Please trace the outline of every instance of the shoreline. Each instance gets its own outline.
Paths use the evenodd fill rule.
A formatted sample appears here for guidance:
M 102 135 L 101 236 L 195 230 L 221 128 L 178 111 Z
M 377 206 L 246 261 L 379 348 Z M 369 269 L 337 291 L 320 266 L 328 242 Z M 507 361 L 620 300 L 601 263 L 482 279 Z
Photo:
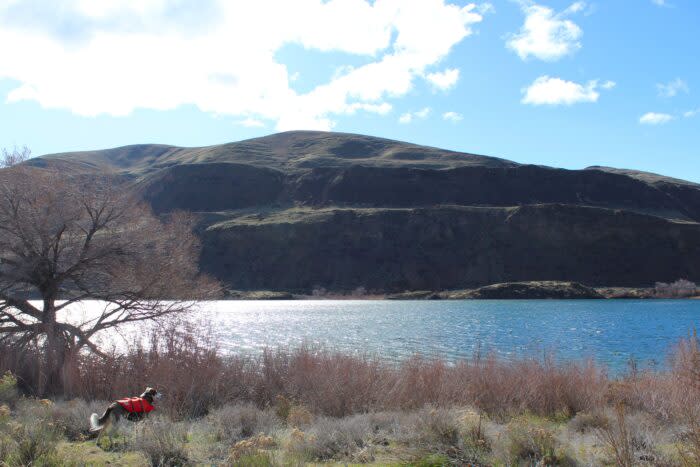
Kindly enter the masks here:
M 575 282 L 547 281 L 530 281 L 526 282 L 511 282 L 494 284 L 476 288 L 451 290 L 409 290 L 398 292 L 368 293 L 323 291 L 323 293 L 294 293 L 289 291 L 259 290 L 245 291 L 227 290 L 223 298 L 225 300 L 531 300 L 554 299 L 623 300 L 700 299 L 700 290 L 694 293 L 689 291 L 677 295 L 660 292 L 653 287 L 617 287 L 613 286 L 591 287 Z

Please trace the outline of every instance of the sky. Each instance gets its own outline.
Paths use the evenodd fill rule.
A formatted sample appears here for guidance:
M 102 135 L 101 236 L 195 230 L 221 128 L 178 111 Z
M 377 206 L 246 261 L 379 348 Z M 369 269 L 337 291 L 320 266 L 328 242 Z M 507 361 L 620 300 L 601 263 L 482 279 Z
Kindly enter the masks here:
M 0 0 L 0 147 L 29 146 L 35 155 L 145 143 L 199 146 L 218 144 L 290 130 L 327 130 L 367 134 L 455 150 L 501 157 L 519 162 L 575 169 L 598 165 L 638 169 L 700 182 L 700 2 L 696 0 L 629 0 L 563 1 L 493 0 L 486 2 L 423 0 Z

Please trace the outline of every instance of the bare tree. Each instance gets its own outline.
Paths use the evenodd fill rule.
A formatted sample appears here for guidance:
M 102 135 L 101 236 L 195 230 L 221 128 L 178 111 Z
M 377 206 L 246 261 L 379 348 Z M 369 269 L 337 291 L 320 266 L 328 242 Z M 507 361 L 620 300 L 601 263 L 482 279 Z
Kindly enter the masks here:
M 12 151 L 5 148 L 0 149 L 0 167 L 9 167 L 14 166 L 27 160 L 31 157 L 31 150 L 26 146 L 20 148 L 14 147 Z
M 46 372 L 46 392 L 60 392 L 63 388 L 65 371 L 73 358 L 83 349 L 102 355 L 94 340 L 98 333 L 112 330 L 124 324 L 152 320 L 189 310 L 199 300 L 213 297 L 219 290 L 218 283 L 198 272 L 200 245 L 192 231 L 193 220 L 185 214 L 174 214 L 164 220 L 157 219 L 145 204 L 134 198 L 122 186 L 113 184 L 107 176 L 95 177 L 66 176 L 50 170 L 21 165 L 0 170 L 0 342 L 9 341 L 15 346 L 39 345 L 45 350 Z M 82 323 L 67 320 L 65 308 L 75 302 L 88 299 L 104 301 L 105 307 L 101 313 Z M 40 299 L 41 305 L 36 305 L 32 298 Z

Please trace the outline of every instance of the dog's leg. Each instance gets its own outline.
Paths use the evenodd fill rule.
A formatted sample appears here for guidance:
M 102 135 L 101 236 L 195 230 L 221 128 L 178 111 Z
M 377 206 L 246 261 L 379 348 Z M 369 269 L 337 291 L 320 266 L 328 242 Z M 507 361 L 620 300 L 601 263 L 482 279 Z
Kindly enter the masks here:
M 105 422 L 100 425 L 97 431 L 97 436 L 95 441 L 96 445 L 101 447 L 100 442 L 103 436 L 104 436 L 108 429 L 109 421 L 109 417 Z
M 99 446 L 100 439 L 105 436 L 108 442 L 107 450 L 111 450 L 113 446 L 113 440 L 111 434 L 112 429 L 115 424 L 119 421 L 120 416 L 118 411 L 109 410 L 109 414 L 106 418 L 99 431 L 96 442 Z
M 107 408 L 102 416 L 98 417 L 96 413 L 91 416 L 91 429 L 90 431 L 99 433 L 98 434 L 96 439 L 96 443 L 98 446 L 102 438 L 108 430 L 110 423 L 116 414 L 113 413 L 114 409 L 114 403 L 107 407 Z M 110 446 L 111 444 L 111 437 L 110 439 Z

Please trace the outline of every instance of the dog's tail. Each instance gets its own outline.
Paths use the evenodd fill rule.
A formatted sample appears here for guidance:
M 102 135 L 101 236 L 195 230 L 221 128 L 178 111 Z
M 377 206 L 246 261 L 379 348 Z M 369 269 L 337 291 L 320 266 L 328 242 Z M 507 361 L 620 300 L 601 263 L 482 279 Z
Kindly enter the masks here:
M 92 432 L 96 432 L 100 431 L 103 427 L 105 425 L 100 425 L 99 421 L 99 417 L 97 413 L 93 413 L 90 418 L 90 431 Z

